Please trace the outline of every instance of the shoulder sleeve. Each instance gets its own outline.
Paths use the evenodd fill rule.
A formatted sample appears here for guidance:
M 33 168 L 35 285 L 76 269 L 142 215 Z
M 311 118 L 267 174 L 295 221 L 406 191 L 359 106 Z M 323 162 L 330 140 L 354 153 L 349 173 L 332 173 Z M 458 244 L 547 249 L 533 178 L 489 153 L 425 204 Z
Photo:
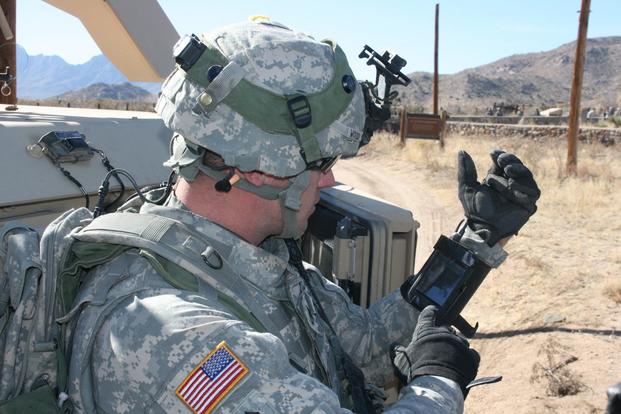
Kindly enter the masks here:
M 415 379 L 401 390 L 400 399 L 384 412 L 388 414 L 399 413 L 433 413 L 459 414 L 463 413 L 464 403 L 462 391 L 457 383 L 449 379 L 436 376 L 422 376 Z
M 145 297 L 136 297 L 110 315 L 98 333 L 92 358 L 94 388 L 97 408 L 105 412 L 161 412 L 172 413 L 209 412 L 217 407 L 219 413 L 248 412 L 273 413 L 350 413 L 340 406 L 337 395 L 319 381 L 294 369 L 289 363 L 285 346 L 275 335 L 253 331 L 246 323 L 236 320 L 228 313 L 213 307 L 204 297 L 183 292 L 179 294 L 162 294 Z

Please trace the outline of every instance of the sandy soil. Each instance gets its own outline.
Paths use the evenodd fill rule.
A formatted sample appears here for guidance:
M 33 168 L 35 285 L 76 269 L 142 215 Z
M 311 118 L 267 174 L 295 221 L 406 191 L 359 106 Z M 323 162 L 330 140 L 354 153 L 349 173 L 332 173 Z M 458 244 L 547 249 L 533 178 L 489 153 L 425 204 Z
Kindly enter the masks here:
M 490 274 L 464 312 L 466 319 L 473 323 L 478 320 L 481 328 L 471 343 L 480 352 L 482 359 L 478 376 L 503 375 L 503 382 L 473 389 L 466 402 L 466 413 L 602 413 L 606 404 L 606 388 L 621 380 L 621 306 L 603 293 L 608 282 L 619 280 L 621 267 L 621 223 L 617 213 L 614 217 L 598 217 L 598 221 L 608 222 L 611 230 L 602 237 L 603 232 L 563 222 L 562 211 L 542 207 L 519 235 L 511 240 L 506 247 L 511 256 L 501 267 Z M 450 234 L 461 218 L 462 212 L 456 193 L 456 182 L 453 174 L 431 174 L 409 163 L 382 156 L 364 154 L 353 159 L 340 161 L 334 168 L 336 179 L 411 210 L 416 220 L 421 223 L 417 253 L 417 269 L 425 261 L 440 234 Z M 576 395 L 558 396 L 559 392 L 554 390 L 555 378 L 566 388 L 579 387 Z

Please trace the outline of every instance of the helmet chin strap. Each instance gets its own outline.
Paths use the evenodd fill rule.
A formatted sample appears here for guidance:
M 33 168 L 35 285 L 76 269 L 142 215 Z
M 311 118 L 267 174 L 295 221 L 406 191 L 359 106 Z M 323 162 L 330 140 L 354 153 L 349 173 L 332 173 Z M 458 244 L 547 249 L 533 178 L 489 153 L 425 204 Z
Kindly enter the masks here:
M 304 231 L 298 224 L 297 215 L 301 205 L 301 196 L 308 186 L 310 181 L 310 171 L 306 170 L 290 180 L 290 186 L 279 194 L 279 199 L 281 207 L 281 212 L 283 224 L 283 228 L 282 232 L 274 237 L 286 239 L 289 238 L 297 239 L 301 237 Z
M 262 198 L 270 200 L 278 199 L 281 207 L 281 215 L 283 224 L 283 228 L 280 234 L 273 236 L 279 238 L 291 238 L 298 239 L 303 235 L 304 229 L 300 228 L 297 218 L 297 214 L 300 208 L 302 194 L 308 187 L 310 180 L 310 171 L 306 170 L 296 176 L 289 179 L 289 185 L 286 189 L 265 185 L 259 186 L 255 186 L 244 180 L 240 180 L 234 186 L 257 195 Z M 226 172 L 213 169 L 205 166 L 198 159 L 197 162 L 179 168 L 179 174 L 190 182 L 195 178 L 199 171 L 217 181 L 226 177 Z

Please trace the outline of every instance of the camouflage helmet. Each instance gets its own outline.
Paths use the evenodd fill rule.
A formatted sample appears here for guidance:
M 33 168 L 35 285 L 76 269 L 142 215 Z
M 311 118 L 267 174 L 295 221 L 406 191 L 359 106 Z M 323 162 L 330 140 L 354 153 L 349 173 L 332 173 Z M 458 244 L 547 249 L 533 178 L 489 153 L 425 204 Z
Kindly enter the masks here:
M 164 83 L 156 109 L 168 127 L 183 138 L 175 143 L 174 155 L 164 164 L 178 170 L 194 165 L 195 174 L 204 148 L 221 155 L 226 165 L 244 171 L 258 171 L 280 177 L 296 176 L 309 168 L 340 156 L 354 155 L 358 149 L 365 119 L 363 94 L 341 49 L 332 41 L 316 41 L 311 37 L 271 21 L 251 21 L 222 28 L 204 35 L 187 37 L 179 41 L 175 48 L 177 67 Z

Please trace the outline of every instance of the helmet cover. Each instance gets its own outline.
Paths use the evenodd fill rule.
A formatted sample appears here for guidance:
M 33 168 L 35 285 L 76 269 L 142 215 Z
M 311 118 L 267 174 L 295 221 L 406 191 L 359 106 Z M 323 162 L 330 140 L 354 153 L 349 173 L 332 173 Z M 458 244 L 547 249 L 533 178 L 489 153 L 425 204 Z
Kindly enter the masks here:
M 345 88 L 345 76 L 352 76 L 344 56 L 339 60 L 340 49 L 332 42 L 318 42 L 311 37 L 278 24 L 264 21 L 236 24 L 202 35 L 200 39 L 210 50 L 222 70 L 215 77 L 206 75 L 213 66 L 208 60 L 206 65 L 197 64 L 187 71 L 178 66 L 164 83 L 156 109 L 168 127 L 182 136 L 193 151 L 178 151 L 165 165 L 176 168 L 191 164 L 194 159 L 198 160 L 202 153 L 195 148 L 205 148 L 220 155 L 226 165 L 244 171 L 258 171 L 280 177 L 296 176 L 308 168 L 308 154 L 302 153 L 304 139 L 311 139 L 318 150 L 315 159 L 354 155 L 358 149 L 365 118 L 363 93 L 356 81 L 353 90 Z M 288 125 L 292 123 L 292 113 L 287 110 L 287 99 L 301 95 L 309 98 L 312 121 L 308 127 L 287 129 L 270 125 Z M 341 107 L 335 108 L 330 103 L 340 98 Z

